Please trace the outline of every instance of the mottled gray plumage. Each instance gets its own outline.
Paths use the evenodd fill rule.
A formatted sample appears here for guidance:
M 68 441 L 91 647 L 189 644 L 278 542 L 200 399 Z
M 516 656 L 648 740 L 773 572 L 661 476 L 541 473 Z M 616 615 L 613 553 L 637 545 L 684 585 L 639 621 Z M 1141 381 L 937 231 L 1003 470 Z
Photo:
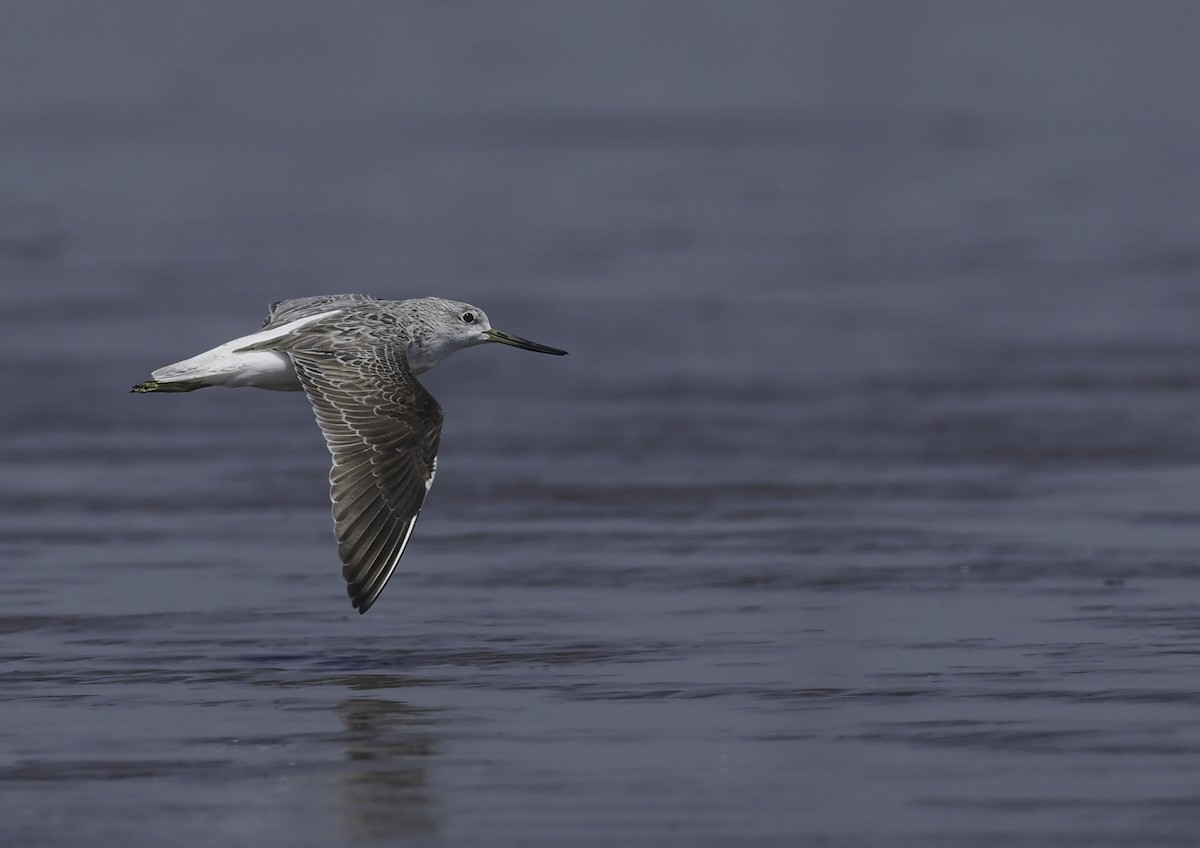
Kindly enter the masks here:
M 301 388 L 307 394 L 334 461 L 330 476 L 333 519 L 348 592 L 355 608 L 364 613 L 378 598 L 403 553 L 434 475 L 443 418 L 441 407 L 415 378 L 456 350 L 488 342 L 500 342 L 530 350 L 561 355 L 565 353 L 491 328 L 486 315 L 474 306 L 438 298 L 386 302 L 366 295 L 347 294 L 285 300 L 273 305 L 261 331 L 154 372 L 151 380 L 134 387 L 135 392 L 189 391 L 209 385 L 252 386 L 275 389 Z
M 264 321 L 263 328 L 277 327 L 294 320 L 342 306 L 362 304 L 368 302 L 380 302 L 378 298 L 368 295 L 347 293 L 349 294 L 313 296 L 283 300 L 272 304 Z

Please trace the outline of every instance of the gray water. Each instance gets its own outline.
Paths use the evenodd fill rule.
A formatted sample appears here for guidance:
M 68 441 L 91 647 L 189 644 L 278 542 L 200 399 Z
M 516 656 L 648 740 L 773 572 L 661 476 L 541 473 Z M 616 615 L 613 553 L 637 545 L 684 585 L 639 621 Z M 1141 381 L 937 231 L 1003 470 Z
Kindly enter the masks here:
M 523 3 L 5 3 L 0 49 L 0 843 L 17 846 L 244 845 L 1192 845 L 1200 841 L 1200 238 L 1200 115 L 1195 4 Z M 461 298 L 484 306 L 498 327 L 571 351 L 565 360 L 496 347 L 465 351 L 423 378 L 447 412 L 438 477 L 402 565 L 374 609 L 360 618 L 345 599 L 328 512 L 325 448 L 302 395 L 213 390 L 173 397 L 128 394 L 151 369 L 253 330 L 274 299 L 340 291 Z

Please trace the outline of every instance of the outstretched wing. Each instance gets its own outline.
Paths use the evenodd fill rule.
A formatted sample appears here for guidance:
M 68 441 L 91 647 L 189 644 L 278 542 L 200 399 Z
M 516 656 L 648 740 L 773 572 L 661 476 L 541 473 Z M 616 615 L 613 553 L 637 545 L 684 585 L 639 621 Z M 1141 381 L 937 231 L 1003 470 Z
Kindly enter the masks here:
M 284 300 L 272 304 L 263 325 L 263 329 L 276 327 L 301 318 L 331 310 L 379 300 L 373 296 L 361 294 L 340 294 L 303 297 Z
M 375 348 L 337 351 L 315 350 L 287 350 L 334 459 L 330 476 L 333 519 L 349 595 L 359 613 L 367 611 L 382 591 L 404 551 L 433 477 L 443 418 L 441 407 L 412 374 L 400 348 L 384 346 Z

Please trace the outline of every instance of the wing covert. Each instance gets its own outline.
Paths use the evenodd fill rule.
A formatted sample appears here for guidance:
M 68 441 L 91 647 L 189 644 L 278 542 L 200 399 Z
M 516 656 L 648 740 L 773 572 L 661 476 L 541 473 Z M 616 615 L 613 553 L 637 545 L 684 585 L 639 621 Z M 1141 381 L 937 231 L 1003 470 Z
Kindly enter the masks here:
M 413 376 L 401 350 L 391 345 L 367 350 L 287 350 L 311 404 L 334 461 L 330 474 L 332 511 L 347 590 L 355 608 L 363 614 L 381 593 L 404 551 L 433 477 L 443 418 L 441 407 Z
M 291 321 L 333 309 L 375 301 L 379 300 L 371 295 L 357 294 L 339 294 L 293 298 L 272 303 L 263 324 L 264 329 L 280 326 Z

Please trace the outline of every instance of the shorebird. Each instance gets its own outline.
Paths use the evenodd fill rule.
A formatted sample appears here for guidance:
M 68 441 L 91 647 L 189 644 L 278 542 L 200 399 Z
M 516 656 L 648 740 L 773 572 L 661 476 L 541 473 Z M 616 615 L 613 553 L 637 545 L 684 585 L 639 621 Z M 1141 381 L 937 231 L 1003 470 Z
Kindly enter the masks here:
M 493 329 L 485 312 L 469 304 L 431 297 L 393 302 L 355 293 L 285 300 L 272 305 L 261 331 L 231 341 L 193 357 L 152 371 L 151 379 L 132 387 L 136 393 L 187 392 L 214 385 L 306 392 L 333 459 L 330 481 L 333 520 L 348 593 L 355 609 L 364 614 L 378 598 L 402 556 L 435 473 L 443 410 L 416 378 L 459 349 L 495 342 L 546 354 L 563 355 L 567 352 Z

